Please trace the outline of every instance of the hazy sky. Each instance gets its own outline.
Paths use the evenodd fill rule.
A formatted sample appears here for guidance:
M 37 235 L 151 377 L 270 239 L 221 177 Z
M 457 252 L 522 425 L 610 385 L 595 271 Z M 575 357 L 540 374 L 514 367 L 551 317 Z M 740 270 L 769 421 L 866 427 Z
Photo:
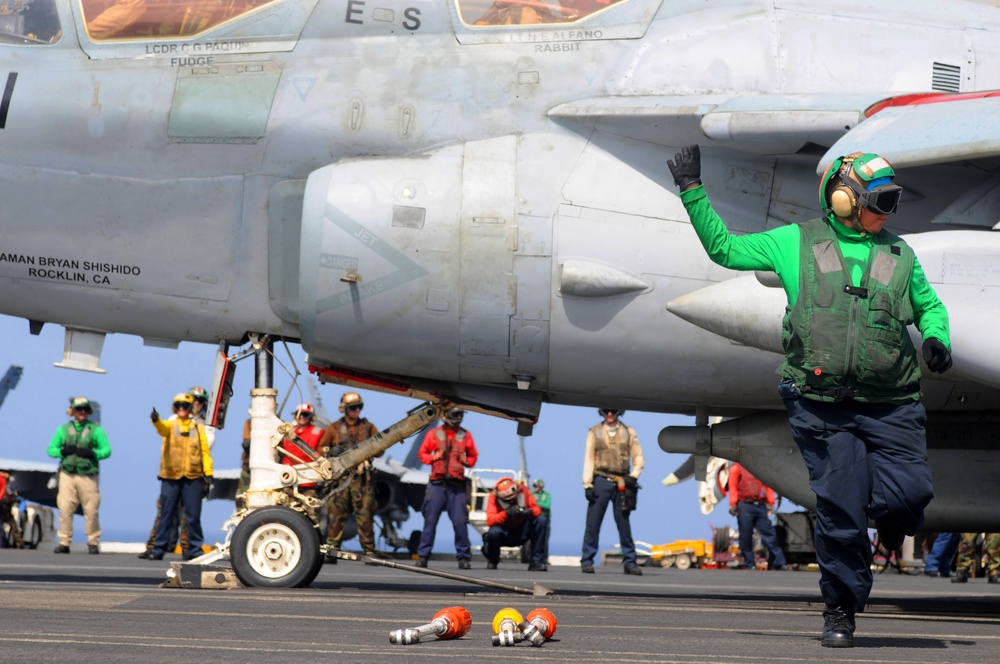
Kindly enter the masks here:
M 147 418 L 152 407 L 169 414 L 172 396 L 197 384 L 210 388 L 216 348 L 210 345 L 182 343 L 178 349 L 144 347 L 140 338 L 123 335 L 108 335 L 100 365 L 108 372 L 103 375 L 52 367 L 63 355 L 63 327 L 48 324 L 39 336 L 30 335 L 26 321 L 0 315 L 0 333 L 4 340 L 0 373 L 13 363 L 25 367 L 22 379 L 0 409 L 0 457 L 52 462 L 45 453 L 54 430 L 68 419 L 66 410 L 70 396 L 84 395 L 101 403 L 102 421 L 112 448 L 112 457 L 101 464 L 102 503 L 100 513 L 104 541 L 143 540 L 154 518 L 161 440 Z M 579 555 L 586 508 L 581 481 L 583 446 L 587 429 L 601 420 L 593 408 L 544 405 L 533 435 L 524 440 L 531 478 L 543 478 L 553 498 L 552 553 Z M 660 544 L 678 539 L 711 539 L 710 526 L 736 525 L 723 507 L 706 517 L 699 511 L 694 480 L 669 488 L 659 482 L 685 460 L 685 456 L 663 453 L 656 444 L 658 432 L 668 424 L 690 424 L 692 418 L 629 411 L 622 419 L 637 430 L 646 458 L 637 511 L 631 516 L 634 539 Z M 480 453 L 479 468 L 518 468 L 516 423 L 470 412 L 463 425 L 472 432 Z M 219 432 L 212 456 L 217 469 L 239 466 L 241 433 L 255 372 L 251 356 L 237 364 L 234 394 L 228 415 L 229 426 Z M 381 429 L 402 418 L 418 401 L 369 391 L 361 391 L 366 403 L 364 414 Z M 231 504 L 210 500 L 205 507 L 203 524 L 207 544 L 223 540 L 222 522 L 233 512 Z M 274 369 L 274 385 L 279 391 L 279 403 L 289 390 L 294 366 L 279 344 Z M 319 387 L 324 405 L 334 414 L 344 387 L 330 384 Z M 600 549 L 610 549 L 619 541 L 609 510 L 601 532 Z M 451 550 L 450 522 L 442 518 L 435 546 L 438 551 Z M 303 376 L 282 417 L 289 418 L 292 407 L 310 395 Z M 415 513 L 399 532 L 405 536 L 422 526 L 422 517 Z M 299 346 L 289 346 L 300 373 L 308 374 Z M 388 450 L 387 456 L 403 461 L 409 441 Z M 74 542 L 85 542 L 82 516 L 75 521 Z M 472 532 L 474 546 L 482 541 Z

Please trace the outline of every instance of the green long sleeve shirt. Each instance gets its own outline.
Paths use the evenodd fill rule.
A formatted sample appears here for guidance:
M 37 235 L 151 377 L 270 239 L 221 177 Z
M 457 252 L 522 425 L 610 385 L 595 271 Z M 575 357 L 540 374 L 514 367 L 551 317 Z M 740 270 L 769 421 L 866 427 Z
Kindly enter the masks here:
M 73 420 L 57 428 L 51 440 L 47 450 L 48 456 L 57 459 L 62 459 L 61 468 L 70 472 L 87 475 L 97 473 L 99 466 L 99 461 L 109 458 L 111 454 L 111 448 L 107 437 L 102 427 L 87 420 L 80 422 Z M 93 427 L 91 435 L 91 447 L 96 458 L 95 460 L 77 458 L 76 455 L 70 455 L 70 459 L 63 459 L 62 448 L 66 441 L 67 427 L 72 427 L 79 433 L 88 422 Z
M 550 493 L 543 490 L 539 492 L 533 492 L 533 495 L 537 503 L 542 510 L 543 515 L 547 517 L 550 515 L 552 498 Z
M 724 267 L 737 270 L 763 270 L 776 272 L 785 293 L 790 308 L 797 302 L 799 294 L 800 233 L 798 224 L 791 224 L 766 231 L 739 236 L 730 233 L 712 206 L 703 187 L 699 186 L 679 194 L 698 237 L 712 261 Z M 951 348 L 947 310 L 928 281 L 917 259 L 914 263 L 909 292 L 915 323 L 923 338 L 933 337 L 941 341 L 946 347 Z M 871 252 L 871 235 L 864 236 L 838 222 L 830 220 L 839 240 L 838 244 L 851 274 L 852 285 L 859 286 Z

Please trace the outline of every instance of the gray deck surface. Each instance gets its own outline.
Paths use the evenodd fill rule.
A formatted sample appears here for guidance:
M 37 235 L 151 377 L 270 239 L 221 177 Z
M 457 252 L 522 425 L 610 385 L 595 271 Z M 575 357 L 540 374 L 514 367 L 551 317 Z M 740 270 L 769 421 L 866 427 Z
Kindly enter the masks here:
M 489 572 L 481 558 L 474 558 L 471 576 L 529 588 L 538 580 L 556 593 L 540 598 L 349 561 L 325 566 L 311 588 L 291 590 L 248 589 L 208 590 L 161 588 L 167 563 L 138 560 L 134 554 L 56 555 L 50 549 L 35 551 L 0 550 L 0 662 L 483 662 L 487 661 L 755 663 L 759 662 L 1000 663 L 1000 587 L 978 579 L 962 585 L 916 575 L 879 574 L 869 610 L 859 617 L 855 649 L 823 649 L 817 640 L 822 622 L 816 571 L 758 572 L 645 568 L 643 577 L 624 576 L 620 566 L 599 567 L 595 575 L 582 575 L 577 567 L 556 567 L 545 573 L 527 573 L 525 565 L 506 563 Z M 508 606 L 525 613 L 542 606 L 554 612 L 559 624 L 554 639 L 537 648 L 524 643 L 509 647 L 491 646 L 493 614 Z M 473 627 L 461 640 L 434 640 L 409 646 L 389 645 L 389 630 L 426 624 L 440 608 L 462 605 L 472 613 Z M 430 568 L 459 573 L 454 561 L 433 560 Z

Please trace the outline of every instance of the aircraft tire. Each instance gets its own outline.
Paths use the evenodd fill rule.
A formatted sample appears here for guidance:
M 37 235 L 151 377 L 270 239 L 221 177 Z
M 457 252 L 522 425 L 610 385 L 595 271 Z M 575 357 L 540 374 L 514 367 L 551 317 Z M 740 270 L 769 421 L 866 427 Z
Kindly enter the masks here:
M 419 545 L 422 534 L 422 530 L 413 530 L 408 539 L 407 547 L 408 551 L 411 555 L 416 555 Z
M 22 538 L 26 548 L 37 549 L 41 542 L 43 537 L 43 530 L 40 518 L 36 515 L 31 521 L 29 534 L 22 533 Z
M 325 561 L 324 556 L 319 554 L 315 557 L 315 561 L 309 572 L 298 585 L 297 587 L 308 587 L 316 578 L 323 567 Z M 317 548 L 319 545 L 319 537 L 317 534 Z
M 318 531 L 305 516 L 287 507 L 274 506 L 256 509 L 248 515 L 235 527 L 230 545 L 230 559 L 237 578 L 247 587 L 293 588 L 306 586 L 314 580 L 322 565 Z

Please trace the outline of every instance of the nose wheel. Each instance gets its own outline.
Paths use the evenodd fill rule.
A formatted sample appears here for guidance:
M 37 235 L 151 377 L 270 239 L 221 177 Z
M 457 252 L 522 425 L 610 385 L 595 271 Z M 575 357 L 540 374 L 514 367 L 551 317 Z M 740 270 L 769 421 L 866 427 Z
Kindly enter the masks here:
M 323 559 L 320 553 L 319 535 L 315 527 L 303 514 L 286 507 L 274 506 L 255 510 L 246 516 L 235 528 L 231 539 L 229 555 L 236 576 L 245 586 L 256 587 L 288 588 L 306 586 L 314 580 L 322 567 Z

